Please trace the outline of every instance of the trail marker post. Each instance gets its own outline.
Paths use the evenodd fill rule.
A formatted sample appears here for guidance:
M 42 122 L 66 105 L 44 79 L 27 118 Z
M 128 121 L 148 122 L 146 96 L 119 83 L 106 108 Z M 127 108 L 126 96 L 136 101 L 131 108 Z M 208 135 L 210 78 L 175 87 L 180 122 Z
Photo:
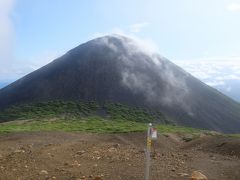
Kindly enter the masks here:
M 156 129 L 152 127 L 152 123 L 150 123 L 148 124 L 147 135 L 147 147 L 145 151 L 146 158 L 145 159 L 145 173 L 144 180 L 149 180 L 150 172 L 150 167 L 151 155 L 150 157 L 151 150 L 152 140 L 156 140 L 157 138 L 157 131 Z

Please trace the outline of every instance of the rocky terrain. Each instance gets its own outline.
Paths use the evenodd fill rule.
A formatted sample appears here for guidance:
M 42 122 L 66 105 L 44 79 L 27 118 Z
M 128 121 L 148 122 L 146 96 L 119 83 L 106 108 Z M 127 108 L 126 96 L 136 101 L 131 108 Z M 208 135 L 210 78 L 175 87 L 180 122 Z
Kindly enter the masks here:
M 0 180 L 7 180 L 52 179 L 67 179 L 75 180 L 79 179 L 92 180 L 102 179 L 111 180 L 135 180 L 143 179 L 144 175 L 144 150 L 146 142 L 145 133 L 102 134 L 77 133 L 55 132 L 27 132 L 25 133 L 17 133 L 0 135 Z M 240 139 L 214 135 L 208 135 L 202 134 L 201 138 L 193 139 L 183 139 L 181 134 L 177 133 L 173 134 L 159 134 L 158 140 L 153 143 L 152 151 L 151 180 L 168 179 L 188 179 L 193 171 L 200 171 L 211 180 L 237 180 L 240 176 Z

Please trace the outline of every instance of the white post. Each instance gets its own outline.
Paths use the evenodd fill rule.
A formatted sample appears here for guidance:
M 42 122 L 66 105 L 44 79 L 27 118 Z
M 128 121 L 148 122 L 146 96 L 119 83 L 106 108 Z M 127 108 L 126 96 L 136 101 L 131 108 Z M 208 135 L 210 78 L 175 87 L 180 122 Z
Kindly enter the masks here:
M 152 125 L 153 124 L 149 123 L 147 133 L 147 147 L 145 153 L 146 157 L 145 162 L 145 175 L 144 180 L 149 180 L 150 170 L 150 164 L 151 156 L 150 158 L 151 148 L 152 139 L 151 136 L 151 131 Z

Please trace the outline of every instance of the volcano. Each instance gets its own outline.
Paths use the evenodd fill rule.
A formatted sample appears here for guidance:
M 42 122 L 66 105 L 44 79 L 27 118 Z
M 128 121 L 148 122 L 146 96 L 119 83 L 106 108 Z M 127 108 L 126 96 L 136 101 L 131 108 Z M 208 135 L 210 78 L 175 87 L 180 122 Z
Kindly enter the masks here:
M 168 60 L 156 53 L 151 52 L 140 43 L 127 37 L 115 35 L 97 38 L 80 45 L 43 67 L 29 74 L 4 88 L 0 90 L 0 110 L 3 110 L 13 105 L 54 100 L 95 101 L 102 105 L 107 102 L 119 103 L 134 107 L 141 107 L 162 112 L 172 119 L 176 124 L 181 125 L 207 129 L 230 133 L 240 132 L 240 106 L 238 103 L 214 89 L 208 86 Z

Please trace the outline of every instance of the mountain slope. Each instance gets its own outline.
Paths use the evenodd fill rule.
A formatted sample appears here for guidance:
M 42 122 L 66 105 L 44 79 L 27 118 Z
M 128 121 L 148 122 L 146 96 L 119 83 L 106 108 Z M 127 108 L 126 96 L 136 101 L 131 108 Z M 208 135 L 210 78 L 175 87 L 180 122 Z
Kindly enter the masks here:
M 33 72 L 4 88 L 0 90 L 0 109 L 4 109 L 12 105 L 16 104 L 37 102 L 60 99 L 67 100 L 95 101 L 102 105 L 112 101 L 130 106 L 142 107 L 163 112 L 178 124 L 201 128 L 211 129 L 226 132 L 240 132 L 240 105 L 212 88 L 206 85 L 166 59 L 145 49 L 135 41 L 125 37 L 114 35 L 94 39 L 71 50 L 66 54 L 47 65 Z

